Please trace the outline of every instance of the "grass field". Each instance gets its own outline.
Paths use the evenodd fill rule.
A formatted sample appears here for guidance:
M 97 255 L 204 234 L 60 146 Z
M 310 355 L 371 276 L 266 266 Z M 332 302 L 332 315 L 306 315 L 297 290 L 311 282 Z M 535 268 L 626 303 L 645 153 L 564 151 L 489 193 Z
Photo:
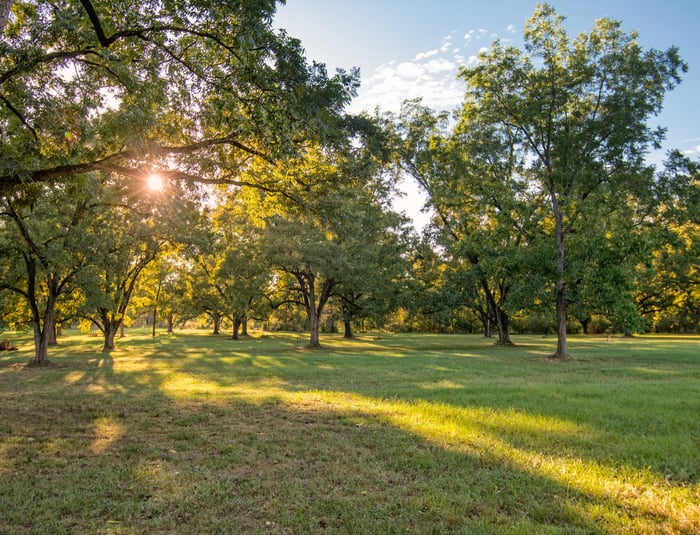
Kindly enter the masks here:
M 238 342 L 193 331 L 155 337 L 137 331 L 122 339 L 112 354 L 100 354 L 101 339 L 70 333 L 51 352 L 52 367 L 40 369 L 25 367 L 33 349 L 27 336 L 4 333 L 21 350 L 0 353 L 0 534 L 115 533 L 316 533 L 615 534 L 700 533 L 700 337 L 570 338 L 571 361 L 554 363 L 546 358 L 555 348 L 555 338 L 515 337 L 516 348 L 500 348 L 479 336 L 404 335 L 362 336 L 354 340 L 322 335 L 323 350 L 305 349 L 306 337 L 287 334 L 256 336 Z

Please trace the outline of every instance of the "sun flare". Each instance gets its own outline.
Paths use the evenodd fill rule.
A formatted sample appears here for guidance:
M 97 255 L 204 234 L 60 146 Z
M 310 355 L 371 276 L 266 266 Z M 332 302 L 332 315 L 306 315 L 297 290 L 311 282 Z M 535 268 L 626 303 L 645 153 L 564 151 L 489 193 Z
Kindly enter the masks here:
M 147 182 L 148 188 L 152 191 L 161 192 L 164 188 L 164 182 L 162 177 L 156 174 L 153 174 L 148 177 Z

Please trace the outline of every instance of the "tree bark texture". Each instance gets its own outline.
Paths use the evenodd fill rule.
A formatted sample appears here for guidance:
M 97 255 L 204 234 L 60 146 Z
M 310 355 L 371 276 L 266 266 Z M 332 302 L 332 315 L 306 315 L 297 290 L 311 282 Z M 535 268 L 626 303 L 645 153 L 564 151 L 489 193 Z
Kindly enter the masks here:
M 115 350 L 115 337 L 121 325 L 121 321 L 104 321 L 104 343 L 103 347 L 102 352 L 105 353 Z
M 348 320 L 344 320 L 344 338 L 353 338 L 353 335 L 351 326 L 351 322 Z
M 557 276 L 555 285 L 556 307 L 557 333 L 557 347 L 556 352 L 551 356 L 554 358 L 565 359 L 568 357 L 567 330 L 567 308 L 565 276 L 565 234 L 563 222 L 563 217 L 555 194 L 552 191 L 551 196 L 553 211 L 555 218 L 555 229 L 557 249 L 556 270 Z
M 12 6 L 13 0 L 0 0 L 0 35 L 3 33 L 8 20 L 10 11 Z

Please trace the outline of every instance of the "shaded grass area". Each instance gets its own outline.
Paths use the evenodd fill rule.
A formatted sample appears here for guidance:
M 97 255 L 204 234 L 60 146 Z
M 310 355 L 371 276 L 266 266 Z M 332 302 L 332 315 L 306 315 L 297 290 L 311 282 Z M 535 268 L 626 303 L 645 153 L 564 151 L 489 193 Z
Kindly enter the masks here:
M 550 362 L 555 339 L 516 336 L 516 348 L 501 348 L 478 336 L 390 335 L 349 340 L 326 336 L 323 350 L 305 350 L 303 338 L 287 334 L 258 336 L 238 342 L 193 331 L 153 338 L 138 331 L 119 341 L 119 350 L 103 356 L 95 339 L 75 334 L 66 336 L 52 353 L 53 366 L 45 369 L 25 368 L 32 350 L 28 339 L 16 338 L 21 351 L 0 354 L 0 533 L 686 533 L 700 533 L 700 339 L 691 337 L 642 337 L 633 339 L 571 338 L 572 362 Z

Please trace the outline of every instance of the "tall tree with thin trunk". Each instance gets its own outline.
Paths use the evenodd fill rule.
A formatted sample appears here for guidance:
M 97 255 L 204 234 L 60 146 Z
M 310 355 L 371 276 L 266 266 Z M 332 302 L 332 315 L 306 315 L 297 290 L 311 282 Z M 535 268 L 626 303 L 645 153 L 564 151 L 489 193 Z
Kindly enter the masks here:
M 592 30 L 571 40 L 564 31 L 564 19 L 548 4 L 538 4 L 524 31 L 524 50 L 494 42 L 488 51 L 482 53 L 476 66 L 461 69 L 460 77 L 468 83 L 463 113 L 469 121 L 489 125 L 511 145 L 520 165 L 518 175 L 529 181 L 529 191 L 536 195 L 549 216 L 542 219 L 541 230 L 554 244 L 554 257 L 550 259 L 554 275 L 553 289 L 559 340 L 554 357 L 567 358 L 567 323 L 571 281 L 567 259 L 567 246 L 571 234 L 594 200 L 598 203 L 603 192 L 607 193 L 611 209 L 629 194 L 648 187 L 645 157 L 650 147 L 657 147 L 663 136 L 663 130 L 652 130 L 647 121 L 661 110 L 664 95 L 680 81 L 680 76 L 687 68 L 675 47 L 664 51 L 641 49 L 636 33 L 624 34 L 618 21 L 599 18 Z

